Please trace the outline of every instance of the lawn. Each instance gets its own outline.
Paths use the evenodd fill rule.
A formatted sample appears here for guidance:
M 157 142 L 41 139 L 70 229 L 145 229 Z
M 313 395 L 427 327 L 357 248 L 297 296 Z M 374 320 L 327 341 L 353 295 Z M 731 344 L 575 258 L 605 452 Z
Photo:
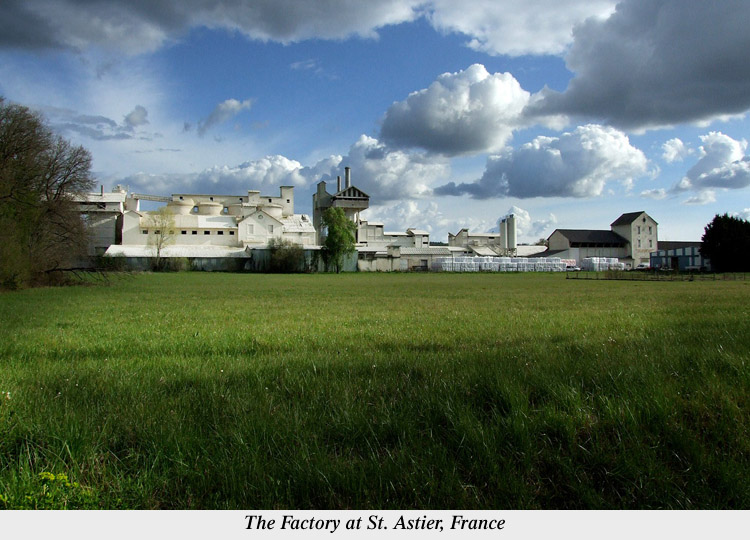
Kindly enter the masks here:
M 750 502 L 750 281 L 669 282 L 665 283 L 565 280 L 561 274 L 342 274 L 284 275 L 177 273 L 114 277 L 109 285 L 40 289 L 0 293 L 0 508 L 749 508 Z

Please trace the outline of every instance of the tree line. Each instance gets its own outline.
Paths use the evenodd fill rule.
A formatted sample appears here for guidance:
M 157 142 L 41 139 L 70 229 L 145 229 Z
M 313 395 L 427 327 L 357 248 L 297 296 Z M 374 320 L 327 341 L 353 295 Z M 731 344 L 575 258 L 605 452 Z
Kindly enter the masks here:
M 90 192 L 95 185 L 91 172 L 91 155 L 85 148 L 73 145 L 47 127 L 41 116 L 25 107 L 10 103 L 0 96 L 0 288 L 17 288 L 55 280 L 55 273 L 69 267 L 86 255 L 87 243 L 86 226 L 74 200 L 76 194 Z

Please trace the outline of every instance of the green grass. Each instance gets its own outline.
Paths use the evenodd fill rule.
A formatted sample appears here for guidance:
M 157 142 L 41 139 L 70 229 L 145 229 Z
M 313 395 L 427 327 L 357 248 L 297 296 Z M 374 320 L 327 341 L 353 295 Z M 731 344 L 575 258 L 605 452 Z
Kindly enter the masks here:
M 116 278 L 110 286 L 37 289 L 0 294 L 0 392 L 10 392 L 10 399 L 0 399 L 0 508 L 521 508 L 746 508 L 750 506 L 750 281 L 655 283 L 564 280 L 562 275 L 442 274 L 257 275 L 181 273 Z

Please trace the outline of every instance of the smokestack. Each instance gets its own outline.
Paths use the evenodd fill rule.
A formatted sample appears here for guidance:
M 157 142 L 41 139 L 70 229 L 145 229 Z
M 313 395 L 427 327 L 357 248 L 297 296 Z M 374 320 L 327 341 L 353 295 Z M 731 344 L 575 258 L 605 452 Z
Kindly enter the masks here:
M 337 192 L 340 192 L 341 190 L 341 176 L 337 176 Z
M 101 195 L 103 198 L 103 191 L 104 187 L 105 186 L 101 185 Z
M 351 171 L 350 167 L 345 167 L 345 182 L 346 188 L 352 187 L 351 186 Z

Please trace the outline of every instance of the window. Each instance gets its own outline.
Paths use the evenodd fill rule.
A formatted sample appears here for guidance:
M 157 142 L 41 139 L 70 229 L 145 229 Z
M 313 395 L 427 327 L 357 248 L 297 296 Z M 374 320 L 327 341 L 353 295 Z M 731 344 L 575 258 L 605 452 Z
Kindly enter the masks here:
M 637 226 L 637 234 L 640 234 L 641 232 L 641 227 L 639 226 Z
M 240 204 L 241 203 L 243 202 L 243 198 L 241 196 L 239 199 Z
M 228 214 L 228 207 L 225 206 L 222 211 L 223 214 Z
M 146 235 L 148 234 L 148 230 L 147 229 L 143 229 L 145 230 L 142 230 L 142 234 Z
M 209 235 L 211 234 L 209 230 L 205 230 L 204 233 L 204 235 Z
M 254 225 L 250 224 L 248 224 L 247 227 L 247 234 L 249 235 L 253 235 L 254 233 Z
M 193 213 L 197 213 L 198 211 L 198 207 L 197 205 L 193 207 L 192 211 Z
M 286 203 L 290 203 L 290 199 L 286 199 Z
M 235 236 L 235 232 L 232 230 L 233 231 L 229 231 L 229 235 L 233 236 L 234 234 Z
M 217 232 L 218 235 L 223 235 L 224 233 L 224 232 L 220 230 L 220 231 Z
M 272 203 L 272 199 L 270 197 L 268 200 L 269 203 Z
M 653 248 L 653 240 L 651 239 L 649 239 L 649 247 L 652 248 Z
M 648 229 L 649 234 L 653 234 L 653 231 L 652 226 L 649 226 Z
M 192 235 L 197 235 L 197 231 L 193 230 L 195 231 L 192 231 Z
M 153 232 L 157 235 L 161 234 L 161 231 L 160 230 L 156 230 Z
M 268 225 L 268 232 L 269 234 L 273 234 L 274 230 L 274 226 L 272 225 Z
M 186 230 L 182 230 L 181 233 L 182 235 L 186 235 L 187 233 L 187 231 Z
M 179 200 L 184 200 L 183 196 L 179 196 Z
M 212 202 L 214 201 L 214 197 L 212 195 L 210 198 L 209 196 L 209 200 Z
M 638 239 L 637 244 L 638 248 L 641 248 L 641 239 Z

